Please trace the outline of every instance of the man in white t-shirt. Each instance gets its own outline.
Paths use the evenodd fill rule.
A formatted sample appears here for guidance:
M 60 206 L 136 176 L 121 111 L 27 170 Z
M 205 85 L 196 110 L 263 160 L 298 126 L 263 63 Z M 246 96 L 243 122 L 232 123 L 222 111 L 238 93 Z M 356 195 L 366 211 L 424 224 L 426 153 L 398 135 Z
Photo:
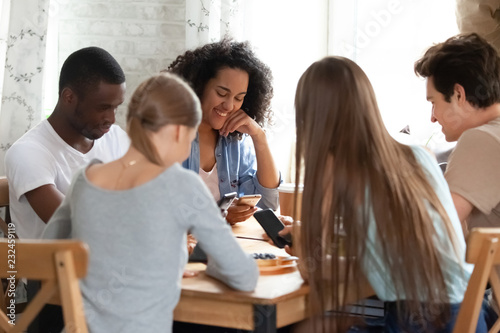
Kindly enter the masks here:
M 95 158 L 108 162 L 122 156 L 130 146 L 127 134 L 119 126 L 114 125 L 116 108 L 124 101 L 125 87 L 125 76 L 119 64 L 107 51 L 96 47 L 89 47 L 77 51 L 70 55 L 63 65 L 60 76 L 58 102 L 52 114 L 14 143 L 5 156 L 5 164 L 9 187 L 11 217 L 16 227 L 16 231 L 20 238 L 39 238 L 46 224 L 63 199 L 72 179 L 73 173 Z

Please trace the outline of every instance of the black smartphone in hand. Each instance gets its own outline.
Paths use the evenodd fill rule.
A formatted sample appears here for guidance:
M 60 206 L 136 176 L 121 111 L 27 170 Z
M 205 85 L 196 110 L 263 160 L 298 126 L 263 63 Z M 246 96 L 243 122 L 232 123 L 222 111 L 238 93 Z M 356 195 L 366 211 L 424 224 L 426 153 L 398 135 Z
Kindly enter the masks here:
M 237 196 L 237 193 L 235 192 L 231 192 L 222 196 L 218 202 L 218 205 L 222 212 L 225 212 L 229 207 L 233 201 Z
M 291 235 L 289 234 L 283 237 L 278 234 L 285 227 L 284 225 L 275 214 L 272 209 L 264 209 L 254 213 L 254 217 L 263 228 L 274 244 L 280 248 L 284 248 L 286 245 L 291 246 L 292 242 Z

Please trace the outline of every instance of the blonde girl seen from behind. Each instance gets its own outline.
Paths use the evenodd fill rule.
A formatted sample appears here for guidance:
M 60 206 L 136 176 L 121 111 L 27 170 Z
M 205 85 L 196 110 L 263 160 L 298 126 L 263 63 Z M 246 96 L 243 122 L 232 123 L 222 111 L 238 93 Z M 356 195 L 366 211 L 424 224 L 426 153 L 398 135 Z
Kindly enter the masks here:
M 87 177 L 91 182 L 100 187 L 112 190 L 124 190 L 138 186 L 154 178 L 171 165 L 177 162 L 181 163 L 189 155 L 191 144 L 196 134 L 196 130 L 201 120 L 201 110 L 199 100 L 183 80 L 174 75 L 166 73 L 154 76 L 140 85 L 135 92 L 129 105 L 127 117 L 127 131 L 131 139 L 131 147 L 122 158 L 107 164 L 94 164 L 87 169 Z
M 249 291 L 254 289 L 257 283 L 259 272 L 253 257 L 242 250 L 229 226 L 223 218 L 207 187 L 196 172 L 182 168 L 180 163 L 187 158 L 201 118 L 200 102 L 190 87 L 175 74 L 160 74 L 147 80 L 137 88 L 132 97 L 127 116 L 127 128 L 131 141 L 131 147 L 121 159 L 106 164 L 94 159 L 88 167 L 78 171 L 62 204 L 56 211 L 44 231 L 43 237 L 49 239 L 74 238 L 87 243 L 90 250 L 88 273 L 80 282 L 89 332 L 112 332 L 133 333 L 142 331 L 171 333 L 173 324 L 173 312 L 181 296 L 181 282 L 189 253 L 187 234 L 191 234 L 198 239 L 209 259 L 204 273 L 238 290 Z M 104 290 L 108 294 L 105 300 L 101 297 Z

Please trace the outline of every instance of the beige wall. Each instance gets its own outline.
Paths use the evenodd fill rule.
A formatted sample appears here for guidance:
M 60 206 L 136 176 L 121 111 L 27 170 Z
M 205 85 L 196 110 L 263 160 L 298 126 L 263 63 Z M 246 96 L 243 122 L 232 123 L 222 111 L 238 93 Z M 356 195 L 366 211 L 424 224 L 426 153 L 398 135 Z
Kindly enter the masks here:
M 59 0 L 59 7 L 54 9 L 59 17 L 58 31 L 59 57 L 59 69 L 69 54 L 78 49 L 88 46 L 99 46 L 110 52 L 121 65 L 126 75 L 127 83 L 127 90 L 126 101 L 119 109 L 116 122 L 125 129 L 125 121 L 126 105 L 131 95 L 141 81 L 167 67 L 185 48 L 185 0 L 146 0 L 124 1 L 110 0 L 106 1 L 86 0 L 73 1 Z

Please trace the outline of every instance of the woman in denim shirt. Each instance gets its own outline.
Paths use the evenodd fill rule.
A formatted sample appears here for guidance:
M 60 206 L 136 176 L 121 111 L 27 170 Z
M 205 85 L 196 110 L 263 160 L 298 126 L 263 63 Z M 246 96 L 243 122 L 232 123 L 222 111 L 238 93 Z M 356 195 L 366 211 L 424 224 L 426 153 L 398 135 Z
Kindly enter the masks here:
M 227 38 L 222 41 L 205 45 L 180 56 L 169 66 L 168 70 L 182 76 L 189 82 L 200 99 L 203 113 L 202 122 L 192 146 L 190 157 L 183 163 L 184 167 L 199 173 L 217 200 L 225 194 L 231 192 L 237 192 L 239 196 L 249 194 L 261 194 L 262 198 L 258 205 L 262 208 L 278 209 L 278 193 L 277 188 L 280 182 L 280 175 L 271 153 L 263 126 L 271 120 L 272 114 L 270 104 L 273 93 L 271 82 L 272 76 L 270 69 L 256 57 L 247 42 L 235 42 Z M 253 214 L 256 208 L 248 206 L 232 206 L 228 211 L 227 221 L 231 224 L 245 220 Z

